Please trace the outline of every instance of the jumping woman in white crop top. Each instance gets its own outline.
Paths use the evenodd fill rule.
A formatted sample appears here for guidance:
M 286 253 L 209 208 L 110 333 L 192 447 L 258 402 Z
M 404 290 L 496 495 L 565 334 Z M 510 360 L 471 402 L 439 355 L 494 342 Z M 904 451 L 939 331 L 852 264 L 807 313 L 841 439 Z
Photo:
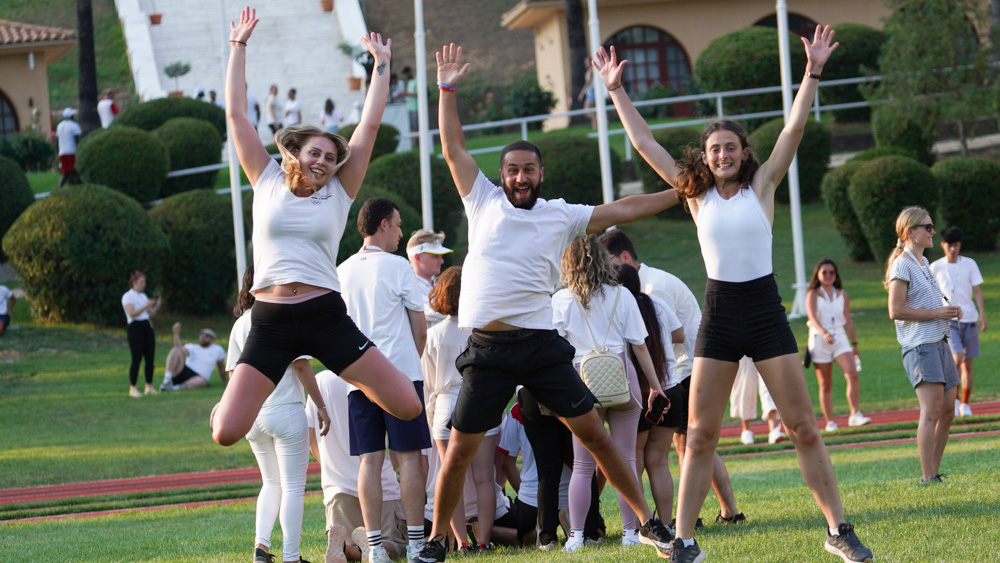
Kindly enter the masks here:
M 363 182 L 388 93 L 391 40 L 384 43 L 379 33 L 360 38 L 374 58 L 375 68 L 361 119 L 350 141 L 308 125 L 280 129 L 275 138 L 283 158 L 281 168 L 268 155 L 247 115 L 245 72 L 247 42 L 259 20 L 249 7 L 242 10 L 239 23 L 231 25 L 231 51 L 226 82 L 226 109 L 231 133 L 241 165 L 254 189 L 254 263 L 255 269 L 253 321 L 247 343 L 212 420 L 213 440 L 222 445 L 231 445 L 246 434 L 291 360 L 305 354 L 316 357 L 329 369 L 356 386 L 388 412 L 407 421 L 421 414 L 422 406 L 407 377 L 394 367 L 356 327 L 347 315 L 336 274 L 336 256 L 349 209 Z M 320 419 L 329 420 L 320 396 L 309 393 L 317 403 Z
M 811 42 L 803 38 L 807 58 L 806 71 L 785 125 L 767 162 L 758 165 L 740 125 L 726 119 L 710 124 L 702 135 L 700 148 L 690 149 L 683 162 L 675 163 L 674 158 L 656 142 L 622 86 L 624 60 L 619 62 L 613 46 L 609 55 L 602 47 L 594 61 L 624 126 L 637 151 L 686 201 L 696 224 L 708 276 L 704 312 L 696 347 L 691 384 L 686 455 L 681 466 L 676 535 L 670 560 L 697 563 L 707 556 L 693 539 L 694 525 L 711 483 L 713 456 L 719 437 L 722 419 L 741 355 L 751 356 L 771 393 L 797 451 L 804 480 L 814 494 L 827 521 L 825 549 L 847 561 L 871 561 L 873 557 L 846 522 L 831 463 L 819 431 L 803 379 L 796 346 L 778 294 L 771 264 L 771 241 L 775 190 L 787 171 L 799 145 L 823 67 L 838 44 L 833 42 L 834 31 L 817 26 Z

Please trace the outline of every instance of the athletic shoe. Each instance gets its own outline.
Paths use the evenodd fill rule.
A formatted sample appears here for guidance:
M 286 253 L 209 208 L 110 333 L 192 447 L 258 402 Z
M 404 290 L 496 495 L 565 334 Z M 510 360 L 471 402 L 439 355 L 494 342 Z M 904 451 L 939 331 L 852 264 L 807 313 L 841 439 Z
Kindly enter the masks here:
M 581 535 L 574 537 L 569 537 L 563 546 L 562 551 L 569 553 L 574 552 L 583 548 L 584 546 L 584 541 Z
M 445 561 L 446 547 L 442 540 L 445 538 L 439 535 L 425 542 L 424 546 L 412 561 L 415 563 L 441 563 Z
M 942 483 L 942 476 L 943 475 L 939 474 L 926 480 L 922 478 L 920 480 L 920 485 L 924 485 L 936 483 Z
M 639 530 L 639 542 L 656 547 L 661 557 L 668 557 L 672 548 L 671 542 L 674 540 L 674 531 L 669 527 L 664 525 L 657 517 L 653 516 L 648 521 L 643 524 Z
M 835 421 L 831 420 L 826 424 L 825 429 L 825 431 L 830 432 L 838 431 L 839 427 Z
M 677 538 L 673 541 L 672 550 L 670 557 L 670 563 L 700 563 L 705 560 L 706 556 L 705 552 L 700 548 L 696 540 L 691 546 L 685 547 L 682 538 Z
M 337 524 L 332 527 L 328 532 L 328 546 L 325 555 L 325 563 L 346 563 L 346 557 L 344 550 L 348 533 L 344 526 Z
M 538 549 L 542 551 L 556 551 L 559 549 L 559 545 L 557 541 L 553 541 L 548 543 L 539 545 Z
M 960 411 L 960 407 L 961 401 L 958 399 L 956 399 L 955 402 L 954 416 L 956 417 L 960 417 L 961 416 Z
M 274 563 L 274 555 L 267 552 L 260 548 L 255 548 L 254 555 L 253 563 Z
M 754 445 L 754 433 L 749 429 L 741 432 L 740 439 L 741 443 L 745 445 Z
M 704 527 L 702 518 L 698 517 L 696 521 L 695 528 L 695 529 L 702 528 Z M 674 530 L 676 530 L 676 518 L 675 518 L 671 520 L 669 527 Z
M 626 530 L 622 532 L 621 541 L 622 547 L 633 547 L 639 545 L 639 540 L 638 531 L 633 529 L 634 530 Z
M 366 531 L 363 526 L 359 526 L 352 531 L 351 536 L 352 542 L 359 547 L 361 554 L 361 561 L 368 561 L 369 557 L 369 549 Z
M 862 411 L 857 411 L 849 417 L 849 426 L 852 427 L 862 426 L 867 424 L 871 422 L 870 418 L 863 415 Z
M 423 541 L 420 541 L 416 547 L 412 546 L 408 543 L 406 546 L 406 561 L 408 562 L 413 561 L 417 554 L 419 554 L 423 547 L 424 543 Z
M 158 394 L 158 391 L 151 387 L 147 387 L 144 391 L 144 395 L 153 395 Z
M 130 388 L 129 395 L 132 398 L 142 398 L 143 394 L 138 389 Z
M 967 403 L 961 403 L 959 409 L 959 417 L 972 416 L 973 414 L 970 405 Z
M 768 443 L 771 444 L 779 443 L 786 440 L 787 438 L 780 425 L 774 428 L 769 432 L 768 439 Z
M 172 390 L 172 378 L 164 378 L 164 379 L 159 388 L 160 391 L 167 391 Z
M 716 519 L 716 524 L 735 524 L 742 523 L 746 522 L 746 516 L 741 512 L 736 514 L 730 517 L 723 517 L 720 511 Z
M 603 540 L 599 537 L 595 538 L 589 538 L 585 537 L 583 545 L 589 548 L 593 547 L 597 547 L 601 544 Z
M 832 554 L 840 556 L 846 563 L 869 563 L 875 560 L 872 551 L 862 544 L 855 534 L 853 525 L 846 523 L 840 523 L 838 526 L 839 535 L 833 536 L 827 530 L 827 538 L 825 544 L 825 549 Z
M 369 563 L 392 563 L 391 559 L 383 546 L 380 545 L 370 550 L 369 557 L 366 561 Z

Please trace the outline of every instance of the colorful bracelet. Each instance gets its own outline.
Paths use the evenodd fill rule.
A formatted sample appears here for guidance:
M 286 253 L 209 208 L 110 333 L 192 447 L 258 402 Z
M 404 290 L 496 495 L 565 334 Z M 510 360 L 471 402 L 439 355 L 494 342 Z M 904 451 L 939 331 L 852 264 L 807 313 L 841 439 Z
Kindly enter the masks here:
M 457 92 L 457 87 L 442 82 L 438 82 L 437 84 L 440 90 L 442 90 L 452 92 Z

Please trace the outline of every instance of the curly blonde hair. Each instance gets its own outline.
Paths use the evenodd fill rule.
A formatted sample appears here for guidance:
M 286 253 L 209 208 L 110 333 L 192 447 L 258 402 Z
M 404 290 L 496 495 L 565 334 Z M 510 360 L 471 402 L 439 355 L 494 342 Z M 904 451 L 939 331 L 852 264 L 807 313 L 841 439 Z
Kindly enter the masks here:
M 348 159 L 352 153 L 347 140 L 343 137 L 308 125 L 295 125 L 280 129 L 275 134 L 274 139 L 282 158 L 281 167 L 286 173 L 286 181 L 289 189 L 293 191 L 298 187 L 302 187 L 313 192 L 317 191 L 322 185 L 311 186 L 307 183 L 299 166 L 298 156 L 302 147 L 313 137 L 322 137 L 331 141 L 337 149 L 337 162 L 329 173 L 331 179 Z
M 589 308 L 590 301 L 596 295 L 603 294 L 603 285 L 618 285 L 616 273 L 607 250 L 599 243 L 596 235 L 580 236 L 573 240 L 563 254 L 560 265 L 560 283 L 574 294 L 580 301 L 584 308 Z

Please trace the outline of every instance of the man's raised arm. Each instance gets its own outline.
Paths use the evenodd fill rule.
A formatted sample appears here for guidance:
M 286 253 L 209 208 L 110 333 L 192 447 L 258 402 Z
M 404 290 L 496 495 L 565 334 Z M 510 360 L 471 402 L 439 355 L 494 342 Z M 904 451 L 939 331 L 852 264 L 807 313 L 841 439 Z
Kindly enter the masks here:
M 459 194 L 464 197 L 469 194 L 479 172 L 479 167 L 467 150 L 457 108 L 457 87 L 464 78 L 470 64 L 461 65 L 461 48 L 452 43 L 443 47 L 436 55 L 438 69 L 437 74 L 438 86 L 440 90 L 439 101 L 439 126 L 443 155 L 450 169 Z

